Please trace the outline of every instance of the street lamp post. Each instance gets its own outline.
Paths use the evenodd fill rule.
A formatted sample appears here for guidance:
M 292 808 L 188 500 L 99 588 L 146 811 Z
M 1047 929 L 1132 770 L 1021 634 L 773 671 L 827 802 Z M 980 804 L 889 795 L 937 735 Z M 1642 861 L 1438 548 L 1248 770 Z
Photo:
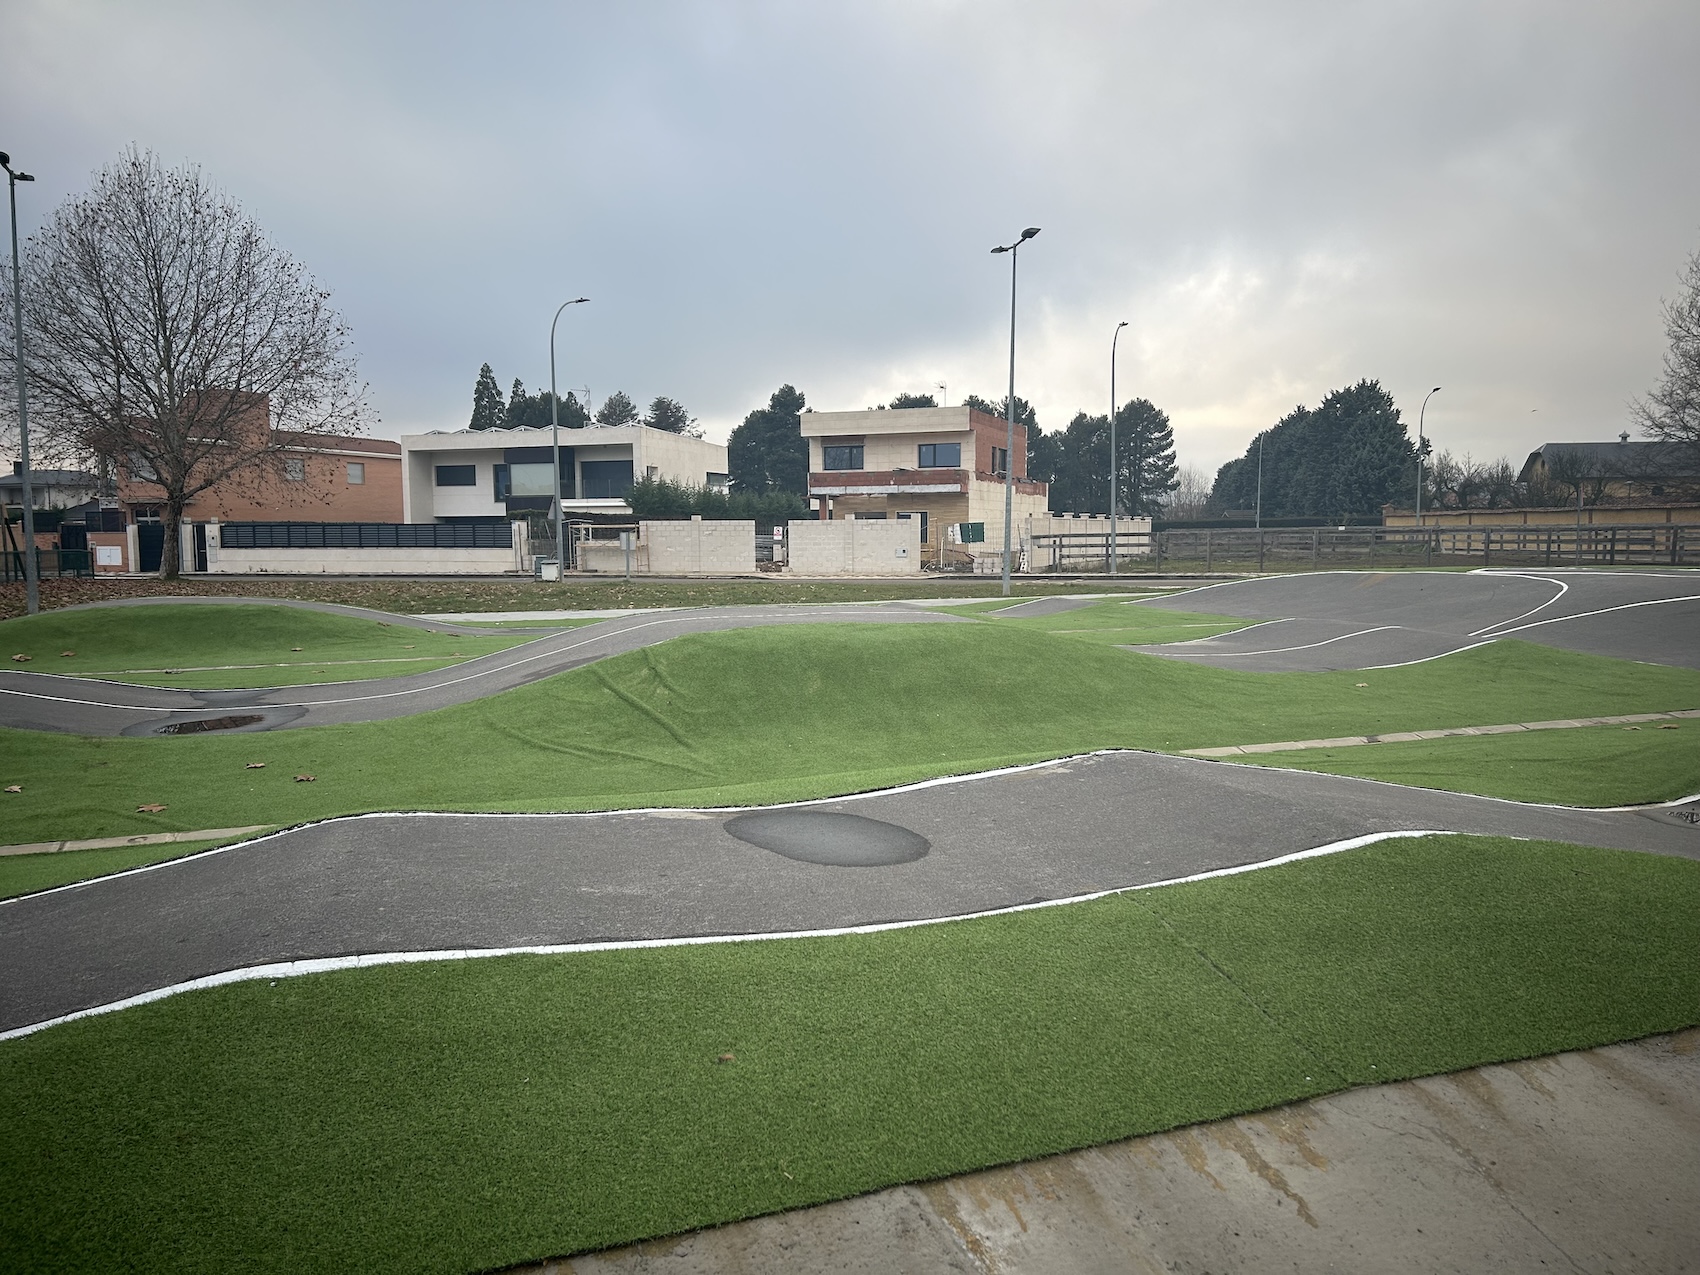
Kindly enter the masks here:
M 1018 240 L 1009 245 L 993 247 L 992 254 L 1009 253 L 1012 259 L 1009 388 L 1006 404 L 1005 497 L 1002 573 L 1002 595 L 1010 595 L 1010 565 L 1013 512 L 1013 433 L 1015 408 L 1016 288 L 1016 269 L 1018 250 L 1020 245 L 1040 233 L 1040 228 L 1032 227 L 1023 230 Z
M 36 615 L 40 610 L 38 565 L 35 550 L 26 384 L 21 307 L 21 272 L 16 205 L 16 183 L 35 181 L 33 175 L 13 170 L 8 153 L 0 152 L 0 165 L 8 175 L 13 276 L 14 344 L 14 362 L 20 433 L 19 451 L 20 465 L 24 570 L 27 614 Z
M 1417 475 L 1415 497 L 1415 525 L 1421 528 L 1422 498 L 1422 485 L 1424 454 L 1424 435 L 1423 424 L 1427 403 L 1434 393 L 1440 392 L 1441 387 L 1436 386 L 1424 398 L 1419 414 L 1419 430 L 1417 446 Z
M 559 400 L 556 390 L 556 369 L 555 342 L 556 326 L 561 313 L 569 306 L 587 302 L 589 298 L 581 297 L 563 303 L 558 308 L 551 323 L 550 342 L 550 382 L 554 483 L 554 509 L 557 579 L 563 578 L 565 562 L 565 551 L 558 413 Z
M 1116 353 L 1120 330 L 1129 325 L 1125 320 L 1118 323 L 1112 339 L 1112 355 L 1110 385 L 1111 389 L 1109 424 L 1110 436 L 1110 538 L 1109 542 L 1110 554 L 1109 575 L 1117 575 L 1117 518 L 1118 472 L 1116 442 L 1116 417 L 1117 407 L 1116 384 Z
M 1261 532 L 1261 492 L 1263 476 L 1263 464 L 1264 436 L 1260 435 L 1258 439 L 1258 463 L 1255 512 L 1255 527 Z

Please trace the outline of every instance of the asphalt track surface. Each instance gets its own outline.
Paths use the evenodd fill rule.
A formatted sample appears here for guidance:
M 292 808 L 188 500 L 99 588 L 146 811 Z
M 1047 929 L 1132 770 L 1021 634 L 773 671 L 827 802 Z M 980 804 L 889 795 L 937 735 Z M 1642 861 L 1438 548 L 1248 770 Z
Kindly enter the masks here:
M 794 624 L 845 623 L 975 623 L 972 619 L 894 604 L 888 605 L 808 605 L 706 608 L 633 615 L 567 630 L 547 630 L 530 642 L 430 672 L 381 679 L 303 686 L 238 690 L 183 690 L 0 669 L 0 726 L 99 736 L 160 734 L 163 727 L 228 716 L 256 716 L 261 720 L 236 729 L 243 732 L 394 719 L 474 700 L 686 634 Z M 456 635 L 489 632 L 330 604 L 296 602 L 285 605 L 411 625 Z M 275 599 L 168 599 L 147 604 L 278 603 Z
M 542 816 L 386 815 L 328 821 L 215 852 L 0 903 L 0 1032 L 218 973 L 276 962 L 336 956 L 798 931 L 957 915 L 1150 883 L 1251 863 L 1376 832 L 1438 830 L 1542 838 L 1700 858 L 1700 831 L 1664 810 L 1600 812 L 1525 805 L 1331 776 L 1142 753 L 1108 753 L 1016 771 L 792 808 L 881 821 L 927 842 L 925 855 L 876 867 L 829 866 L 754 845 L 726 830 L 739 812 L 675 811 Z
M 1499 638 L 1514 638 L 1581 652 L 1700 669 L 1700 572 L 1481 571 L 1474 572 L 1317 573 L 1233 581 L 1127 605 L 1227 615 L 1263 621 L 1232 633 L 1181 644 L 1128 648 L 1156 655 L 1248 671 L 1313 671 L 1378 668 L 1432 659 Z

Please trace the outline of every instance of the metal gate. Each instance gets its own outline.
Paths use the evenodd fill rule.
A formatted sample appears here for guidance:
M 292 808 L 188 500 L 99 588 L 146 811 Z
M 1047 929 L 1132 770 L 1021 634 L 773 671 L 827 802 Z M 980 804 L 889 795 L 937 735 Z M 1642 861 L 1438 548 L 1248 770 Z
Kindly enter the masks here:
M 139 568 L 141 573 L 156 572 L 161 568 L 165 530 L 163 523 L 136 523 L 138 548 Z

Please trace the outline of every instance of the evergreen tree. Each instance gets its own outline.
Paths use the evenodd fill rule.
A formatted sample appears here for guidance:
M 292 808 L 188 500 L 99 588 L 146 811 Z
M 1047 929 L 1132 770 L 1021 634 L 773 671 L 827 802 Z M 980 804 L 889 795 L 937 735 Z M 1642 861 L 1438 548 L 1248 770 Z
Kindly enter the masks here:
M 481 366 L 475 386 L 472 413 L 469 428 L 473 430 L 483 430 L 502 427 L 505 419 L 504 407 L 501 392 L 490 365 L 486 362 Z
M 627 394 L 617 390 L 606 399 L 595 414 L 595 420 L 598 425 L 606 427 L 623 426 L 639 423 L 640 417 L 639 409 Z
M 892 409 L 897 410 L 919 408 L 929 408 L 939 406 L 931 394 L 914 394 L 905 392 L 897 395 L 888 406 Z
M 526 424 L 530 400 L 520 379 L 516 377 L 512 384 L 505 413 L 506 428 L 519 428 Z
M 800 432 L 800 416 L 806 407 L 805 396 L 787 383 L 774 392 L 767 407 L 752 411 L 731 434 L 728 444 L 731 485 L 735 492 L 763 493 L 777 491 L 806 496 L 808 472 L 808 447 Z
M 1158 516 L 1162 510 L 1162 497 L 1177 488 L 1177 466 L 1171 423 L 1166 414 L 1145 399 L 1139 398 L 1126 403 L 1117 411 L 1115 442 L 1118 464 L 1117 498 L 1120 511 L 1133 516 Z
M 681 403 L 666 397 L 657 396 L 652 402 L 642 423 L 651 428 L 692 437 L 702 437 L 701 431 Z
M 1415 452 L 1390 395 L 1373 380 L 1330 393 L 1316 410 L 1298 406 L 1262 435 L 1262 506 L 1265 517 L 1314 517 L 1340 521 L 1377 516 L 1382 505 L 1397 499 L 1415 484 Z M 1242 509 L 1256 507 L 1259 442 L 1255 439 L 1244 456 L 1221 467 L 1211 501 L 1219 506 Z
M 527 394 L 521 381 L 516 378 L 511 389 L 504 417 L 504 425 L 508 428 L 549 428 L 554 418 L 550 391 L 542 390 L 534 395 Z M 559 402 L 558 419 L 560 428 L 579 429 L 589 425 L 589 416 L 570 390 Z

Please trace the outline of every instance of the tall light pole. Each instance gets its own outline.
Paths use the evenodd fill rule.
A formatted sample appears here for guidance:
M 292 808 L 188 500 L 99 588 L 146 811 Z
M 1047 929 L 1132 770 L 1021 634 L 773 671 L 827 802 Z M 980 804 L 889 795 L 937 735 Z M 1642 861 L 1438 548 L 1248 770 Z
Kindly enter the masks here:
M 1116 353 L 1120 330 L 1128 325 L 1127 321 L 1120 321 L 1113 335 L 1110 385 L 1111 389 L 1109 425 L 1110 431 L 1110 560 L 1109 575 L 1117 575 L 1117 514 L 1118 474 L 1116 440 L 1116 417 L 1117 407 L 1116 384 Z
M 1005 457 L 1005 510 L 1003 538 L 1002 593 L 1005 597 L 1010 595 L 1010 573 L 1011 535 L 1013 516 L 1013 433 L 1015 410 L 1016 282 L 1016 269 L 1018 250 L 1020 245 L 1040 233 L 1040 228 L 1032 227 L 1023 230 L 1018 240 L 1010 245 L 995 247 L 990 251 L 994 254 L 1009 253 L 1012 257 L 1009 386 L 1006 408 L 1007 423 Z
M 1423 423 L 1428 400 L 1442 388 L 1436 386 L 1424 398 L 1419 414 L 1419 431 L 1417 447 L 1417 476 L 1415 498 L 1415 525 L 1421 527 L 1422 497 L 1422 484 L 1424 453 L 1423 454 L 1424 438 Z
M 40 612 L 38 567 L 35 550 L 26 384 L 21 309 L 21 271 L 16 206 L 16 183 L 35 181 L 33 175 L 12 170 L 9 154 L 0 151 L 0 167 L 4 167 L 8 177 L 13 275 L 14 346 L 14 362 L 20 433 L 20 465 L 24 570 L 27 614 L 34 615 Z
M 550 340 L 550 382 L 554 484 L 554 513 L 557 573 L 557 580 L 563 577 L 565 563 L 565 552 L 561 474 L 558 413 L 559 400 L 556 390 L 556 367 L 555 344 L 556 325 L 561 314 L 567 307 L 587 302 L 589 298 L 581 297 L 563 303 L 558 308 L 551 323 Z
M 1264 435 L 1259 435 L 1258 442 L 1258 462 L 1256 496 L 1255 517 L 1255 528 L 1261 531 L 1261 492 L 1263 476 L 1263 461 Z

